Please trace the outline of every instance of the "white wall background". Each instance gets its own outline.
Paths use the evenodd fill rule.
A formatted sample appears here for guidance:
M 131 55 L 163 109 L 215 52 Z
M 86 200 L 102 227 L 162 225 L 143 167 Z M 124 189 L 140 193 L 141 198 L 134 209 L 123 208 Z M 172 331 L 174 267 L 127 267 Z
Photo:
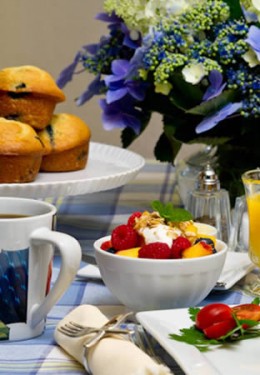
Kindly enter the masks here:
M 106 24 L 95 19 L 95 15 L 102 10 L 103 0 L 1 0 L 0 9 L 0 69 L 10 66 L 29 65 L 35 65 L 49 72 L 56 79 L 62 69 L 72 61 L 77 51 L 82 45 L 97 42 L 101 35 L 106 35 Z M 120 137 L 120 131 L 114 131 L 108 132 L 103 130 L 101 120 L 101 111 L 99 107 L 97 97 L 81 107 L 76 106 L 74 100 L 83 90 L 94 77 L 86 73 L 81 73 L 63 89 L 66 96 L 66 101 L 56 107 L 56 112 L 69 112 L 79 116 L 88 124 L 92 132 L 92 141 L 106 143 L 121 146 Z M 153 158 L 153 148 L 162 128 L 159 115 L 155 115 L 144 133 L 130 148 L 148 158 Z M 187 148 L 181 153 L 184 155 L 195 147 Z

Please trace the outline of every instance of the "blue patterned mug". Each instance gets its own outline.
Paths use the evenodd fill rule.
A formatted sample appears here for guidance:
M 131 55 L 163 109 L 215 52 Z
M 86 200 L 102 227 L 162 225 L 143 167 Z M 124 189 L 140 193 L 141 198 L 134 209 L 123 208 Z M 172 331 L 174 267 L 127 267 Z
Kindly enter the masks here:
M 40 335 L 44 331 L 46 315 L 70 285 L 79 267 L 81 258 L 81 249 L 77 240 L 67 234 L 54 231 L 53 226 L 57 209 L 48 203 L 31 199 L 15 198 L 1 198 L 0 197 L 0 340 L 19 340 L 28 339 Z M 54 248 L 60 252 L 62 261 L 58 277 L 50 289 L 50 280 Z

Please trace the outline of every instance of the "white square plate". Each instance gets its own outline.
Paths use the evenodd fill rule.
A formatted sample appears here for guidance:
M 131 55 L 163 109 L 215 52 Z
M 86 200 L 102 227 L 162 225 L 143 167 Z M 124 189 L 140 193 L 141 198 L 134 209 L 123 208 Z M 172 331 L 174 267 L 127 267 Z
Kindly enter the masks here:
M 260 371 L 260 359 L 259 355 L 260 337 L 242 341 L 232 344 L 219 347 L 214 346 L 212 350 L 202 353 L 194 346 L 173 340 L 169 338 L 169 333 L 179 333 L 179 329 L 191 327 L 193 323 L 190 319 L 188 309 L 174 309 L 172 310 L 165 310 L 140 312 L 136 314 L 137 319 L 143 326 L 160 344 L 176 361 L 187 375 L 228 375 L 232 374 L 241 375 L 259 375 Z

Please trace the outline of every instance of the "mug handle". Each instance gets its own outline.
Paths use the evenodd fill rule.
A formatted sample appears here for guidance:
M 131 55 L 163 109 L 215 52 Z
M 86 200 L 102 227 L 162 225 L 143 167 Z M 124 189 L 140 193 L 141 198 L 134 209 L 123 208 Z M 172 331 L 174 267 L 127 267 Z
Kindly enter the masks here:
M 43 301 L 39 304 L 35 304 L 33 305 L 29 314 L 29 325 L 33 328 L 46 318 L 47 315 L 50 310 L 70 285 L 78 270 L 81 259 L 81 248 L 79 242 L 74 238 L 69 235 L 51 230 L 46 227 L 42 227 L 33 231 L 30 237 L 30 241 L 33 251 L 37 251 L 37 247 L 42 245 L 51 244 L 59 250 L 61 257 L 61 264 L 59 274 L 57 279 L 50 291 L 45 297 Z

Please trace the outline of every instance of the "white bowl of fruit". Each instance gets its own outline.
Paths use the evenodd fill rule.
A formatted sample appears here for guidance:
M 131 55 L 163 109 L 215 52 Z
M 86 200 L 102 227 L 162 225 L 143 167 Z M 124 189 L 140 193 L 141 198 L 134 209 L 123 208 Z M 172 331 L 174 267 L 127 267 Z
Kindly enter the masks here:
M 126 223 L 118 226 L 112 231 L 111 235 L 98 239 L 94 244 L 95 256 L 103 281 L 117 299 L 133 311 L 158 310 L 194 306 L 200 303 L 214 287 L 221 273 L 225 261 L 227 250 L 227 245 L 215 237 L 217 229 L 208 225 L 193 222 L 191 215 L 183 209 L 173 208 L 171 204 L 164 205 L 157 201 L 152 204 L 153 211 L 135 212 L 129 217 Z

